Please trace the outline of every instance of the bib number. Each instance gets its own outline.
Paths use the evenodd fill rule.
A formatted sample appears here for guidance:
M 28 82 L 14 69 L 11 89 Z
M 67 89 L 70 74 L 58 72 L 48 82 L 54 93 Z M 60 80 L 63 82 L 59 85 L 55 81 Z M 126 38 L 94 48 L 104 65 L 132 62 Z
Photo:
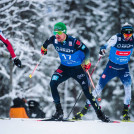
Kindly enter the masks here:
M 61 55 L 65 58 L 63 59 L 69 59 L 70 60 L 71 59 L 71 55 L 67 55 L 63 54 Z

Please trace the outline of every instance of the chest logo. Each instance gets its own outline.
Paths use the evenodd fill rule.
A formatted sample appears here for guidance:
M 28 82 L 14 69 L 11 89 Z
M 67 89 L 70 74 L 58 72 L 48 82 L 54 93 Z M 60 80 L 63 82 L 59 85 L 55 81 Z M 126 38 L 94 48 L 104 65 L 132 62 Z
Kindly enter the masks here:
M 133 45 L 131 44 L 117 44 L 117 48 L 133 48 Z
M 60 47 L 57 46 L 56 49 L 58 51 L 70 53 L 73 53 L 74 51 L 72 49 Z

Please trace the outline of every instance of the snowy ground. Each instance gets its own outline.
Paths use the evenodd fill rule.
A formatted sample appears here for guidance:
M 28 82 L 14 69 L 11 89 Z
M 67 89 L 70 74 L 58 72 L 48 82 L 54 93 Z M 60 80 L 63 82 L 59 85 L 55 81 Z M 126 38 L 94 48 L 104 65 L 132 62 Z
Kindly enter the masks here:
M 134 123 L 127 123 L 123 122 L 119 123 L 103 123 L 99 121 L 95 120 L 96 121 L 86 121 L 68 122 L 49 122 L 37 121 L 34 119 L 12 119 L 8 120 L 0 120 L 0 134 L 134 134 L 134 130 L 133 132 L 134 127 Z

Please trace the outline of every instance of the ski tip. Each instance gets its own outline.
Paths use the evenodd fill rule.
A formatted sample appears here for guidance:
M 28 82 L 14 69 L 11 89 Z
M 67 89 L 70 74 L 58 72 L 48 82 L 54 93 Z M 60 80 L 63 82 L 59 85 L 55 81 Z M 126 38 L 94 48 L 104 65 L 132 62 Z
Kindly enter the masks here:
M 120 123 L 120 121 L 110 121 L 110 123 Z

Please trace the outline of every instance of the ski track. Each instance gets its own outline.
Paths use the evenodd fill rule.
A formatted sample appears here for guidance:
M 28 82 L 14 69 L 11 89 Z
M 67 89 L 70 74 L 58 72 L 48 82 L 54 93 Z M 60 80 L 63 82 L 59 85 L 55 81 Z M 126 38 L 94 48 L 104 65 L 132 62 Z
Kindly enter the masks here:
M 56 122 L 52 121 L 48 122 L 42 121 L 37 121 L 38 119 L 10 119 L 5 120 L 0 120 L 0 134 L 134 134 L 133 129 L 134 127 L 134 123 L 129 122 L 113 123 L 105 123 L 97 120 L 93 121 L 89 120 L 90 121 L 85 121 L 67 122 Z

